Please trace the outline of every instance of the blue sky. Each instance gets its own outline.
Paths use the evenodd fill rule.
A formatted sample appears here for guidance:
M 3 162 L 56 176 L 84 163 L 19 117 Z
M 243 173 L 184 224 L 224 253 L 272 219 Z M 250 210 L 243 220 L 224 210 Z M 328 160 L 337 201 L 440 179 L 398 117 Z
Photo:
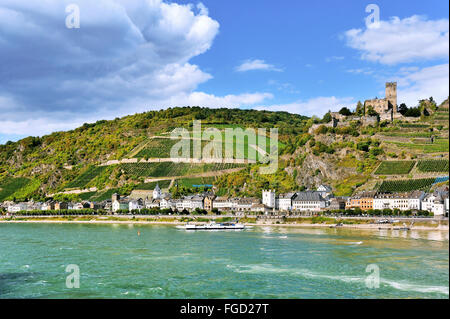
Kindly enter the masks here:
M 439 102 L 448 96 L 448 11 L 448 1 L 305 1 L 231 0 L 227 1 L 207 0 L 202 1 L 120 0 L 77 1 L 51 0 L 46 1 L 0 0 L 0 112 L 0 143 L 30 135 L 41 135 L 77 127 L 83 123 L 172 106 L 197 105 L 211 107 L 233 107 L 288 111 L 294 113 L 320 116 L 330 109 L 336 110 L 343 106 L 354 107 L 357 101 L 384 95 L 384 81 L 397 81 L 399 86 L 398 100 L 414 106 L 418 99 L 433 96 Z M 366 6 L 371 3 L 379 5 L 381 22 L 378 28 L 366 28 Z M 80 10 L 80 29 L 66 28 L 66 5 L 77 4 Z

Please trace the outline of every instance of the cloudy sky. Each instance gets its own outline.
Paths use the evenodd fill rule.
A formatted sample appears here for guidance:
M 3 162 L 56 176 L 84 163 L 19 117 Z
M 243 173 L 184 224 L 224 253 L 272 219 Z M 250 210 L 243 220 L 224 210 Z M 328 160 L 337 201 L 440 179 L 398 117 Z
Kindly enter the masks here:
M 384 96 L 384 81 L 398 81 L 398 101 L 416 106 L 417 100 L 432 96 L 439 102 L 448 97 L 449 75 L 449 2 L 439 0 L 417 1 L 377 1 L 381 21 L 375 26 L 366 26 L 366 6 L 372 2 L 358 1 L 317 1 L 231 0 L 173 1 L 151 0 L 0 0 L 0 143 L 30 135 L 40 136 L 59 130 L 72 129 L 84 123 L 173 106 L 236 107 L 286 111 L 306 115 L 323 115 L 326 111 L 348 106 L 353 107 L 358 100 Z M 80 28 L 67 28 L 76 22 L 71 4 L 79 7 Z

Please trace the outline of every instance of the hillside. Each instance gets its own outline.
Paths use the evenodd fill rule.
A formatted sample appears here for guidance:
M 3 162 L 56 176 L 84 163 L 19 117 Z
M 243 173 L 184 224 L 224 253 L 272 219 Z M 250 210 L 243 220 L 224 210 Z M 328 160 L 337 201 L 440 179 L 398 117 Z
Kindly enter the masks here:
M 278 127 L 280 134 L 279 141 L 286 140 L 291 135 L 301 134 L 305 128 L 306 117 L 280 112 L 272 112 L 232 109 L 211 109 L 195 107 L 184 107 L 132 115 L 110 121 L 103 120 L 92 124 L 85 124 L 81 127 L 67 132 L 58 132 L 42 137 L 29 137 L 16 142 L 9 142 L 0 146 L 0 201 L 5 200 L 33 198 L 42 199 L 47 195 L 69 190 L 86 189 L 107 190 L 105 189 L 120 188 L 126 192 L 153 177 L 162 179 L 166 176 L 194 176 L 215 171 L 227 172 L 242 165 L 236 164 L 196 164 L 162 162 L 158 163 L 125 163 L 116 165 L 98 166 L 109 161 L 120 161 L 135 157 L 139 159 L 152 157 L 159 158 L 169 157 L 171 139 L 162 139 L 175 128 L 182 127 L 189 129 L 194 119 L 201 120 L 204 127 L 234 127 L 236 122 L 243 127 L 267 128 Z
M 260 196 L 262 189 L 273 188 L 280 192 L 315 187 L 322 183 L 331 184 L 337 195 L 349 195 L 359 190 L 383 189 L 388 191 L 397 188 L 401 184 L 404 189 L 429 188 L 435 183 L 437 177 L 448 176 L 448 99 L 437 107 L 427 107 L 427 114 L 420 117 L 396 120 L 392 123 L 382 121 L 377 125 L 364 125 L 359 121 L 349 121 L 335 128 L 327 125 L 330 120 L 327 115 L 322 120 L 288 113 L 233 109 L 211 109 L 196 107 L 175 108 L 132 115 L 109 121 L 104 120 L 65 132 L 58 132 L 40 138 L 30 137 L 0 146 L 0 201 L 33 199 L 42 200 L 50 196 L 97 200 L 109 198 L 114 191 L 127 194 L 134 189 L 142 190 L 151 189 L 158 183 L 165 189 L 170 189 L 174 195 L 197 191 L 195 185 L 213 185 L 217 194 Z M 169 160 L 171 147 L 177 142 L 167 138 L 175 127 L 181 127 L 191 130 L 193 119 L 202 120 L 202 128 L 215 127 L 223 133 L 225 127 L 278 128 L 280 156 L 278 172 L 270 175 L 260 175 L 256 161 L 268 151 L 269 137 L 265 136 L 267 147 L 265 151 L 245 140 L 244 154 L 233 156 L 244 160 L 240 163 L 173 163 Z

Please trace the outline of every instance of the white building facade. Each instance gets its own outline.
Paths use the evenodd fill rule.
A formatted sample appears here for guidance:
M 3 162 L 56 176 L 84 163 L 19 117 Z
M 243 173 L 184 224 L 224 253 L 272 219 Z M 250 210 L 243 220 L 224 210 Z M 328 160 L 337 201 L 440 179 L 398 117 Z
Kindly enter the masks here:
M 276 208 L 276 195 L 275 190 L 263 190 L 262 193 L 262 201 L 265 206 L 271 208 Z
M 392 194 L 388 193 L 384 194 L 375 194 L 373 201 L 373 209 L 377 210 L 390 209 L 398 209 L 403 211 L 410 210 L 422 210 L 422 201 L 425 197 L 425 193 L 421 191 L 415 191 L 408 193 L 396 193 Z
M 295 193 L 289 193 L 285 194 L 281 194 L 278 199 L 278 209 L 281 211 L 292 211 L 293 207 L 292 202 L 295 196 Z
M 308 191 L 310 192 L 300 192 L 296 193 L 294 198 L 292 202 L 293 209 L 294 211 L 311 212 L 318 212 L 326 208 L 327 204 L 326 200 L 317 192 Z

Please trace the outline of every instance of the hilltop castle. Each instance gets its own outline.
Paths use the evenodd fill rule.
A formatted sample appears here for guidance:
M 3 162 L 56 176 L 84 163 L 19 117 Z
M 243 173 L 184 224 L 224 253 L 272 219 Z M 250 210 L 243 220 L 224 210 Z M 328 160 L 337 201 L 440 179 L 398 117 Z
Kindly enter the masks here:
M 376 98 L 374 99 L 364 101 L 364 108 L 366 117 L 370 106 L 374 111 L 378 113 L 380 117 L 380 120 L 387 120 L 391 121 L 395 118 L 402 116 L 398 112 L 397 99 L 397 82 L 387 82 L 385 88 L 385 98 L 381 99 Z

